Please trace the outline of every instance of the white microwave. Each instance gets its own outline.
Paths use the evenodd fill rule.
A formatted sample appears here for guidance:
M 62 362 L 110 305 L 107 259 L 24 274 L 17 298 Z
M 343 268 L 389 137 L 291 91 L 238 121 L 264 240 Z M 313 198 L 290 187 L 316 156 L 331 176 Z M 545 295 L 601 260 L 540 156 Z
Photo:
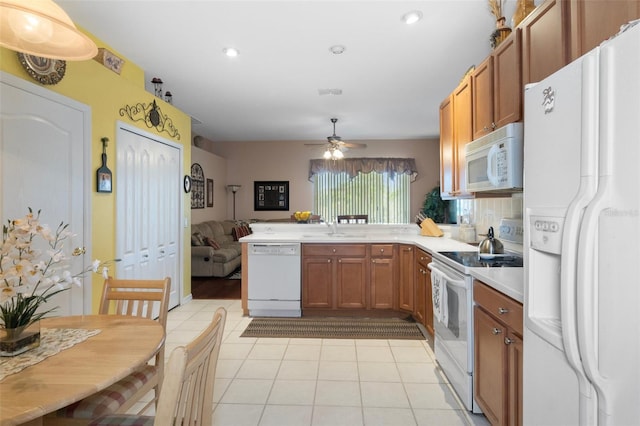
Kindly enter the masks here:
M 466 190 L 470 192 L 495 191 L 521 191 L 523 187 L 523 123 L 511 123 L 465 145 Z

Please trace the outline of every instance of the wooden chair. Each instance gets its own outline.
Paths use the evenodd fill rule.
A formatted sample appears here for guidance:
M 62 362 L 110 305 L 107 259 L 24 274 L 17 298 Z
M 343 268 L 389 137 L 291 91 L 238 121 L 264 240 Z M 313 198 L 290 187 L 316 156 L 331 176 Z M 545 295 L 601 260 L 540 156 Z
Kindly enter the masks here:
M 121 425 L 137 426 L 211 426 L 213 413 L 213 396 L 216 367 L 226 319 L 226 310 L 221 307 L 216 310 L 212 321 L 206 330 L 186 346 L 177 347 L 172 351 L 166 369 L 165 377 L 154 416 L 124 415 L 111 415 L 101 417 L 92 421 L 89 425 L 94 426 Z
M 137 402 L 153 389 L 155 397 L 138 412 L 142 413 L 157 401 L 162 383 L 165 363 L 165 347 L 163 343 L 157 353 L 153 364 L 149 363 L 128 376 L 99 392 L 78 402 L 72 404 L 44 417 L 44 424 L 48 426 L 85 424 L 90 420 L 106 414 L 125 413 Z M 138 280 L 116 279 L 108 277 L 104 284 L 99 310 L 99 314 L 124 315 L 155 319 L 166 329 L 171 280 L 168 276 L 162 280 Z

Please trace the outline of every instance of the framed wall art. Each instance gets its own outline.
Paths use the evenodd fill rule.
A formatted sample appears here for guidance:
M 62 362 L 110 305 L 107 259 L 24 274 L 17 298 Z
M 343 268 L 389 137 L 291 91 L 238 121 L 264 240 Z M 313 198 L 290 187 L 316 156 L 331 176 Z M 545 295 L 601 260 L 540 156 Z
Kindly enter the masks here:
M 191 167 L 191 209 L 198 209 L 205 208 L 205 180 L 203 170 L 201 166 L 197 163 L 193 163 Z
M 279 210 L 289 210 L 289 181 L 254 181 L 254 210 L 258 211 Z
M 206 203 L 207 207 L 213 207 L 214 205 L 214 183 L 213 179 L 208 179 L 207 177 L 206 182 L 206 192 L 207 190 Z

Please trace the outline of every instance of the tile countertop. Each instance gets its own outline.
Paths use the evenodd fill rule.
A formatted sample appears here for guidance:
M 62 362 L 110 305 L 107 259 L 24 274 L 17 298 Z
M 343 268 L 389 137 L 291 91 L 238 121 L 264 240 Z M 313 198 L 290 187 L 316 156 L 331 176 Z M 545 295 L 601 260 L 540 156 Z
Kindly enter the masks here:
M 476 251 L 477 247 L 452 239 L 447 226 L 440 226 L 445 233 L 444 237 L 431 237 L 421 236 L 416 225 L 339 225 L 336 233 L 332 234 L 330 229 L 325 224 L 251 224 L 253 234 L 239 239 L 244 243 L 289 243 L 293 242 L 308 243 L 396 243 L 413 244 L 431 254 L 441 251 Z M 523 289 L 524 273 L 523 268 L 511 267 L 513 268 L 468 268 L 469 274 L 504 294 L 523 304 Z

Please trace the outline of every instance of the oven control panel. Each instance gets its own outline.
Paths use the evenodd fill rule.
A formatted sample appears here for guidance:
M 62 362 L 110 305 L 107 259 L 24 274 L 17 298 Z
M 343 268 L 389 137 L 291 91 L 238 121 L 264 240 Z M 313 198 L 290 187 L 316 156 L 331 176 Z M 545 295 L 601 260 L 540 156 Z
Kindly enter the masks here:
M 504 218 L 500 220 L 499 233 L 498 237 L 503 240 L 521 245 L 523 243 L 524 229 L 522 219 L 516 219 Z

